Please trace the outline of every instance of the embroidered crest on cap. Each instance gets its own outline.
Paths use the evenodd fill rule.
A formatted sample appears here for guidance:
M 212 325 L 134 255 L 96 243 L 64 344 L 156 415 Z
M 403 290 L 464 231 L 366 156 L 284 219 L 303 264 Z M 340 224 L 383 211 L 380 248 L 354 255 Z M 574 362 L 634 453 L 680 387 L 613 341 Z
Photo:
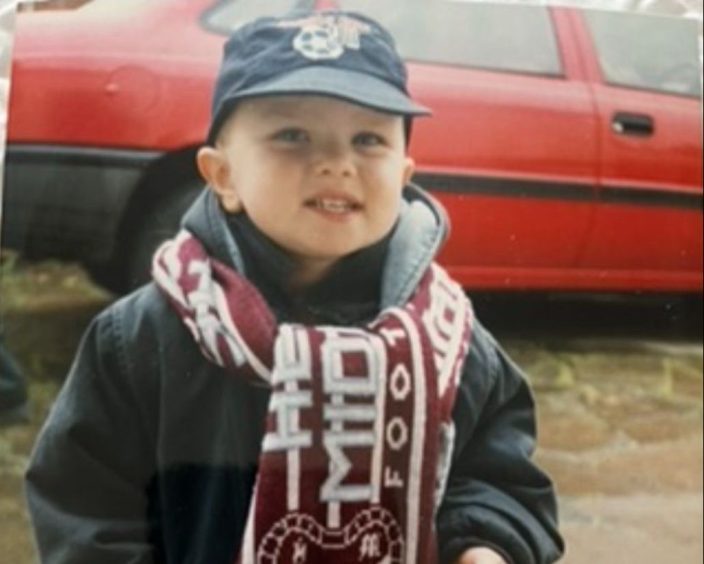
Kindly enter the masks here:
M 360 50 L 360 35 L 372 32 L 370 26 L 355 19 L 345 16 L 319 14 L 310 17 L 289 22 L 282 22 L 277 25 L 283 28 L 300 28 L 300 31 L 293 40 L 293 48 L 307 58 L 313 60 L 336 59 L 343 55 L 346 49 Z

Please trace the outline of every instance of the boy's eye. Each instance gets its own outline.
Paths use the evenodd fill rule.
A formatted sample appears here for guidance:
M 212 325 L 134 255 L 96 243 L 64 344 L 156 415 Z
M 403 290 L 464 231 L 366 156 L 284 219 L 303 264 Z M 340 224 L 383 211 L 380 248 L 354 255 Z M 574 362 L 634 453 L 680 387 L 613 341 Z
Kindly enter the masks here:
M 367 132 L 356 134 L 353 140 L 354 144 L 365 147 L 372 147 L 384 144 L 384 139 L 379 135 L 375 133 Z
M 277 132 L 274 136 L 274 140 L 290 143 L 298 143 L 306 141 L 308 137 L 305 131 L 301 129 L 293 128 L 288 128 Z

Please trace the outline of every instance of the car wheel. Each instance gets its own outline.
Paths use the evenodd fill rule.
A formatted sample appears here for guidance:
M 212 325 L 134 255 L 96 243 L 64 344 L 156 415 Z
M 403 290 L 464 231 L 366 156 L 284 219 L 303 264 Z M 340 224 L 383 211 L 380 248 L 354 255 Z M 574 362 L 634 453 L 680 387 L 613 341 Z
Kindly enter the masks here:
M 166 199 L 161 201 L 142 217 L 139 227 L 133 234 L 126 258 L 126 264 L 127 278 L 126 283 L 128 291 L 134 289 L 151 280 L 151 263 L 154 252 L 161 243 L 174 235 L 178 230 L 182 216 L 202 190 L 202 184 L 194 181 Z

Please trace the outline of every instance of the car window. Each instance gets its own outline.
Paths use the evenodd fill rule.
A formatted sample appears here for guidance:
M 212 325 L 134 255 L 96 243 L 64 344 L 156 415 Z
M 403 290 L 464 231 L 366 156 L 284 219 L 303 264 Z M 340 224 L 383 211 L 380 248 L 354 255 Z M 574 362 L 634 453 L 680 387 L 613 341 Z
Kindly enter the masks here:
M 203 16 L 202 21 L 206 28 L 219 33 L 228 34 L 244 23 L 258 17 L 280 15 L 296 9 L 309 9 L 315 4 L 314 0 L 221 0 L 207 11 Z
M 385 25 L 396 39 L 400 53 L 408 60 L 517 72 L 554 75 L 561 73 L 561 66 L 556 39 L 549 10 L 543 6 L 474 3 L 451 0 L 447 1 L 407 0 L 402 2 L 391 0 L 344 0 L 338 3 L 344 8 L 368 14 Z
M 545 7 L 535 6 L 496 4 L 477 4 L 459 1 L 399 0 L 345 0 L 338 2 L 339 8 L 364 13 L 381 22 L 396 39 L 400 53 L 406 60 L 528 73 L 554 75 L 561 73 L 561 65 L 549 10 Z M 209 28 L 222 33 L 228 33 L 249 19 L 259 16 L 283 13 L 290 9 L 311 7 L 315 2 L 288 0 L 233 0 L 220 3 L 208 12 L 204 20 Z
M 683 18 L 589 10 L 585 14 L 598 54 L 604 80 L 609 84 L 697 97 L 701 95 L 700 63 L 698 59 L 698 22 Z

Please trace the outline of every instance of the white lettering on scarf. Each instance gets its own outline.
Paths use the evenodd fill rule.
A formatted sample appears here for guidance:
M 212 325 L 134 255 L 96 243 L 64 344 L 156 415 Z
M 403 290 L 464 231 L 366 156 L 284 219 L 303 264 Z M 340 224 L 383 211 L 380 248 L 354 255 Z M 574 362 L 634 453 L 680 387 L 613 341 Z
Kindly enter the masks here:
M 381 466 L 381 450 L 385 441 L 396 451 L 408 442 L 408 429 L 402 418 L 395 418 L 383 429 L 383 415 L 385 396 L 386 352 L 381 339 L 362 330 L 328 327 L 323 329 L 326 336 L 321 348 L 322 381 L 324 397 L 323 416 L 326 425 L 323 431 L 322 443 L 329 459 L 328 475 L 320 490 L 320 499 L 330 507 L 330 520 L 334 525 L 340 502 L 378 501 L 383 481 L 390 482 L 393 487 L 401 486 L 400 471 L 387 468 L 384 475 Z M 290 491 L 299 489 L 299 451 L 312 446 L 312 431 L 300 427 L 300 411 L 312 406 L 311 372 L 312 365 L 305 331 L 297 331 L 291 326 L 283 326 L 275 347 L 275 366 L 272 376 L 274 387 L 269 409 L 275 414 L 276 427 L 265 435 L 263 446 L 265 452 L 287 450 L 289 463 L 289 510 L 296 509 L 297 494 Z M 369 448 L 372 461 L 368 480 L 346 483 L 352 466 L 351 457 L 353 452 L 360 453 Z M 404 400 L 410 392 L 411 377 L 406 368 L 399 364 L 392 373 L 391 392 L 395 400 Z M 353 363 L 358 367 L 353 374 L 348 367 Z M 348 428 L 348 424 L 355 424 L 353 429 Z M 403 335 L 393 335 L 397 339 Z
M 383 346 L 366 332 L 355 329 L 325 328 L 326 337 L 321 349 L 323 382 L 323 390 L 330 403 L 324 406 L 324 418 L 330 422 L 330 428 L 326 428 L 323 434 L 323 445 L 329 457 L 330 467 L 328 476 L 320 489 L 320 500 L 329 503 L 363 501 L 370 500 L 373 495 L 372 488 L 373 478 L 370 474 L 367 484 L 343 484 L 352 465 L 345 450 L 374 448 L 376 422 L 378 415 L 374 402 L 380 388 L 380 380 L 385 369 L 385 355 Z M 345 360 L 356 360 L 360 368 L 360 373 L 348 373 Z M 369 428 L 350 430 L 346 428 L 346 422 L 369 423 Z M 352 406 L 345 401 L 354 397 L 356 401 Z M 367 404 L 358 403 L 363 399 Z
M 431 298 L 429 308 L 422 314 L 422 320 L 430 339 L 435 352 L 434 357 L 436 368 L 439 374 L 439 395 L 444 395 L 455 367 L 456 353 L 460 346 L 463 333 L 464 316 L 466 297 L 458 288 L 457 284 L 452 281 L 445 271 L 433 265 L 435 277 L 431 283 L 429 290 Z
M 310 430 L 300 430 L 299 425 L 299 410 L 312 406 L 312 390 L 298 388 L 301 383 L 309 383 L 311 378 L 311 366 L 310 351 L 304 335 L 297 335 L 291 327 L 283 327 L 275 346 L 275 360 L 272 381 L 274 388 L 270 402 L 270 410 L 276 413 L 276 429 L 266 434 L 263 445 L 264 451 L 296 450 L 312 446 L 312 435 Z
M 219 365 L 223 366 L 224 362 L 218 347 L 218 337 L 222 338 L 229 351 L 236 366 L 241 366 L 247 361 L 241 348 L 234 338 L 226 331 L 220 319 L 216 314 L 216 305 L 213 299 L 213 285 L 210 266 L 204 261 L 193 260 L 188 267 L 188 274 L 198 277 L 196 289 L 190 292 L 187 297 L 188 302 L 193 309 L 195 323 L 199 330 L 204 345 Z

